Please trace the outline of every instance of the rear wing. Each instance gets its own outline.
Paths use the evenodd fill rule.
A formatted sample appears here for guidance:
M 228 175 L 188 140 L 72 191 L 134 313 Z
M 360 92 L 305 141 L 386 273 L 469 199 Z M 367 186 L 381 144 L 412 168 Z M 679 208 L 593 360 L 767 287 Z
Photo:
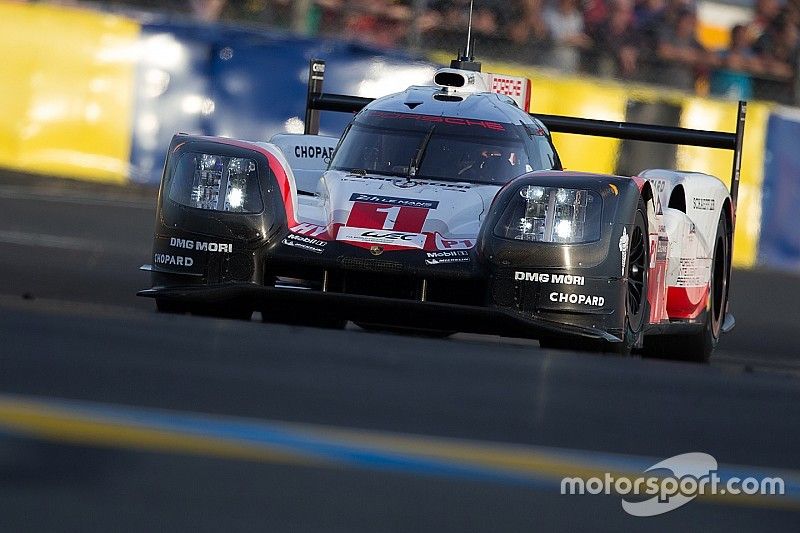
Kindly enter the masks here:
M 552 132 L 598 136 L 621 139 L 703 147 L 729 150 L 733 152 L 730 191 L 734 225 L 737 204 L 741 165 L 741 156 L 747 103 L 739 100 L 735 133 L 626 122 L 621 122 L 531 113 Z M 309 70 L 309 78 L 305 120 L 305 134 L 319 134 L 319 111 L 357 112 L 374 100 L 369 98 L 323 93 L 325 62 L 321 60 L 311 60 Z

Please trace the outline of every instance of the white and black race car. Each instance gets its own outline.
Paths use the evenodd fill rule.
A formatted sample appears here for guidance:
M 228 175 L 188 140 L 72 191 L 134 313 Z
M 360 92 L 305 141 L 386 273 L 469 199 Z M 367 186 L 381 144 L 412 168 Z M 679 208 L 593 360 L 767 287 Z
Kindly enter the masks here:
M 727 306 L 745 104 L 740 102 L 736 134 L 529 114 L 530 80 L 480 72 L 480 64 L 463 57 L 436 73 L 433 86 L 417 86 L 376 100 L 322 93 L 324 62 L 311 62 L 305 135 L 277 134 L 269 143 L 177 134 L 170 145 L 159 194 L 152 263 L 141 267 L 152 274 L 152 287 L 138 294 L 155 298 L 158 310 L 246 317 L 259 310 L 265 320 L 339 326 L 349 319 L 364 326 L 445 332 L 470 331 L 539 338 L 542 345 L 591 347 L 627 353 L 634 349 L 675 358 L 706 361 L 723 332 L 734 326 Z M 734 151 L 731 190 L 715 176 L 672 170 L 647 170 L 631 177 L 564 171 L 549 133 L 553 131 L 722 148 Z M 341 138 L 317 135 L 320 110 L 357 112 Z

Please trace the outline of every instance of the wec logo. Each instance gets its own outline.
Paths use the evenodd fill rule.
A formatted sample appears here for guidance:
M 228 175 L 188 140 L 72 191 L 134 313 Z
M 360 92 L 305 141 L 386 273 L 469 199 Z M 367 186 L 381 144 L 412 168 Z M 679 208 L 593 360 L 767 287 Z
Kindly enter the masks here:
M 413 241 L 416 235 L 407 233 L 397 232 L 386 232 L 370 231 L 366 231 L 362 233 L 363 237 L 378 239 L 392 240 L 407 241 Z
M 351 227 L 346 226 L 340 228 L 335 240 L 357 242 L 368 244 L 373 244 L 406 247 L 422 249 L 426 241 L 426 235 L 421 233 L 385 230 L 367 228 Z

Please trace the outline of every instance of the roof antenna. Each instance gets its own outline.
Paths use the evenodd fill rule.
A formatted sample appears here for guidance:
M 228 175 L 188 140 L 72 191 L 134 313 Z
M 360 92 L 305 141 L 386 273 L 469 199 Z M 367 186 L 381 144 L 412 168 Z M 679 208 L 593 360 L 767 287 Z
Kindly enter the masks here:
M 451 61 L 450 68 L 477 72 L 481 72 L 481 62 L 474 62 L 474 57 L 472 54 L 474 51 L 474 45 L 471 34 L 472 26 L 473 14 L 474 0 L 470 0 L 469 17 L 469 21 L 466 46 L 463 56 L 459 52 L 459 57 Z
M 465 57 L 468 59 L 473 59 L 470 54 L 471 42 L 471 33 L 473 18 L 473 14 L 474 0 L 470 0 L 468 27 L 467 42 L 466 41 Z

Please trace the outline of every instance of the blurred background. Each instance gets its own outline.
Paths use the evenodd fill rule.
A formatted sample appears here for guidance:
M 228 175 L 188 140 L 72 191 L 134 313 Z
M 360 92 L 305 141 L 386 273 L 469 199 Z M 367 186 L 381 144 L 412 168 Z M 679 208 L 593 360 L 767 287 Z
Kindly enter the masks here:
M 0 122 L 0 168 L 112 183 L 157 184 L 169 139 L 177 131 L 264 140 L 279 132 L 301 132 L 308 59 L 319 58 L 329 61 L 326 91 L 374 97 L 428 82 L 437 65 L 446 64 L 466 42 L 469 0 L 404 0 L 346 1 L 338 0 L 150 0 L 5 2 L 0 0 L 0 44 L 8 53 L 0 95 L 5 106 Z M 733 128 L 736 99 L 750 100 L 734 261 L 739 268 L 760 264 L 792 269 L 800 268 L 800 238 L 792 232 L 794 207 L 800 199 L 800 154 L 793 148 L 800 131 L 798 64 L 800 45 L 800 0 L 476 0 L 473 27 L 476 52 L 486 71 L 523 75 L 533 79 L 532 110 L 537 112 L 721 130 Z M 721 151 L 576 136 L 555 135 L 566 168 L 631 175 L 650 167 L 693 169 L 729 179 L 730 155 Z M 326 112 L 322 125 L 323 133 L 339 134 L 349 117 Z
M 0 531 L 478 531 L 673 530 L 733 531 L 796 530 L 800 505 L 800 360 L 798 353 L 800 238 L 796 222 L 800 197 L 797 0 L 475 0 L 473 34 L 484 71 L 524 76 L 532 79 L 532 112 L 732 131 L 738 98 L 749 101 L 731 284 L 731 308 L 738 322 L 707 365 L 551 351 L 532 341 L 460 334 L 444 340 L 365 332 L 352 325 L 340 331 L 156 313 L 151 301 L 134 296 L 149 280 L 138 268 L 151 257 L 155 198 L 166 150 L 176 131 L 265 141 L 278 132 L 302 132 L 309 59 L 326 59 L 325 91 L 373 98 L 426 82 L 465 45 L 469 0 L 234 0 L 0 1 L 0 519 Z M 567 497 L 558 494 L 562 476 L 604 472 L 638 473 L 670 456 L 694 451 L 712 454 L 724 475 L 778 473 L 788 481 L 786 498 L 702 498 L 661 517 L 641 519 L 623 513 L 618 495 Z M 731 155 L 726 151 L 559 134 L 554 138 L 567 169 L 631 175 L 651 167 L 694 169 L 730 179 Z M 347 113 L 322 113 L 322 132 L 337 135 L 351 118 Z
M 607 78 L 631 80 L 691 91 L 698 94 L 747 99 L 763 99 L 788 104 L 798 104 L 797 76 L 800 17 L 800 4 L 795 0 L 477 0 L 472 25 L 482 58 L 551 67 L 566 73 L 581 73 Z M 279 28 L 305 35 L 349 39 L 384 48 L 402 48 L 418 52 L 445 51 L 453 52 L 464 46 L 469 0 L 378 0 L 374 1 L 312 0 L 171 0 L 165 1 L 125 0 L 84 3 L 95 8 L 123 11 L 135 8 L 157 10 L 206 22 L 228 21 L 263 28 Z

